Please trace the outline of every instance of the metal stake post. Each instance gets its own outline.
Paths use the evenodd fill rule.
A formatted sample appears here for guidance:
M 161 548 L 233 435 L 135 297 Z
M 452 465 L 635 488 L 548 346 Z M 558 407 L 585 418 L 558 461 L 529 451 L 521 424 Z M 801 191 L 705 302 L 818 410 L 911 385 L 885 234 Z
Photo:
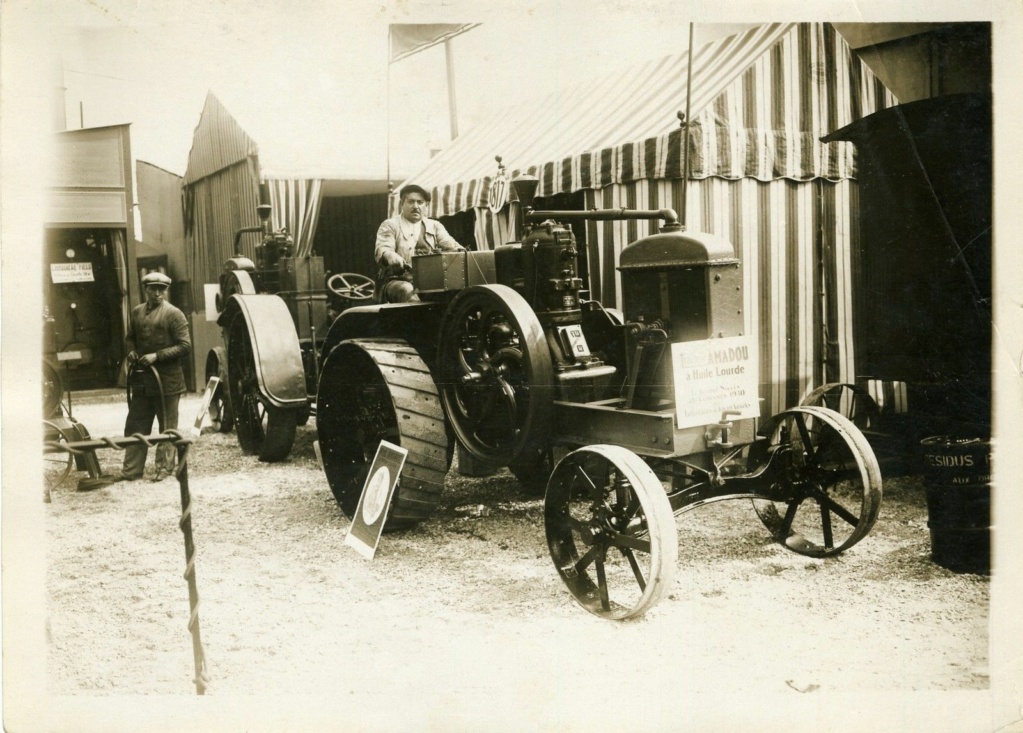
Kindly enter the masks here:
M 196 690 L 198 695 L 204 695 L 209 681 L 206 669 L 204 649 L 202 644 L 198 611 L 199 601 L 195 570 L 195 547 L 192 533 L 191 516 L 192 506 L 188 483 L 187 457 L 188 443 L 177 443 L 178 463 L 176 474 L 179 483 L 182 512 L 179 524 L 184 538 L 186 565 L 184 576 L 188 587 L 190 612 L 188 627 L 192 635 Z
M 192 507 L 188 484 L 187 453 L 192 440 L 177 430 L 169 430 L 162 434 L 147 436 L 138 433 L 124 437 L 108 437 L 65 443 L 54 441 L 44 441 L 44 453 L 66 452 L 76 455 L 87 455 L 102 447 L 122 450 L 131 445 L 142 444 L 151 447 L 164 443 L 172 443 L 177 447 L 178 465 L 175 473 L 180 489 L 182 512 L 179 522 L 184 538 L 186 562 L 185 578 L 188 586 L 190 613 L 188 627 L 192 635 L 196 690 L 198 695 L 204 695 L 210 683 L 206 668 L 205 655 L 201 639 L 199 619 L 199 601 L 195 570 L 195 547 L 192 533 L 191 518 Z

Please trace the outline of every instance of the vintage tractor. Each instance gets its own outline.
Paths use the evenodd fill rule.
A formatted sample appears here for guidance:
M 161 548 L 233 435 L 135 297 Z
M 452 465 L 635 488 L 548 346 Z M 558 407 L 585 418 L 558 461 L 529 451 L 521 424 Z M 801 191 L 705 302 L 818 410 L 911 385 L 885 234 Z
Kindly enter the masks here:
M 799 406 L 759 421 L 756 341 L 743 331 L 741 266 L 728 242 L 706 234 L 684 232 L 673 210 L 532 211 L 536 179 L 524 175 L 511 184 L 523 208 L 521 240 L 490 251 L 430 254 L 412 258 L 413 276 L 421 302 L 352 307 L 335 320 L 325 344 L 317 398 L 317 429 L 324 468 L 333 494 L 348 518 L 354 516 L 370 464 L 382 439 L 409 451 L 386 521 L 389 528 L 410 527 L 427 518 L 439 501 L 456 442 L 480 463 L 507 467 L 528 486 L 544 490 L 545 532 L 556 570 L 579 603 L 595 615 L 618 619 L 641 615 L 672 587 L 679 544 L 673 516 L 722 499 L 749 498 L 774 539 L 796 553 L 818 558 L 837 555 L 868 534 L 881 506 L 881 475 L 870 446 L 850 420 L 821 406 Z M 620 256 L 624 310 L 619 312 L 582 297 L 575 238 L 565 223 L 582 219 L 661 219 L 661 230 L 626 247 Z
M 315 408 L 314 400 L 319 372 L 319 351 L 330 324 L 329 293 L 337 299 L 333 306 L 339 310 L 353 303 L 369 301 L 374 297 L 374 281 L 359 274 L 338 273 L 326 278 L 321 256 L 295 256 L 292 238 L 285 229 L 272 231 L 266 188 L 261 185 L 261 203 L 256 209 L 262 224 L 237 230 L 234 239 L 234 256 L 225 263 L 220 279 L 216 305 L 225 347 L 212 349 L 207 356 L 206 377 L 219 376 L 222 382 L 212 400 L 210 413 L 214 427 L 227 433 L 234 426 L 243 453 L 256 455 L 263 461 L 280 461 L 289 455 L 298 425 L 304 425 Z M 241 237 L 250 231 L 263 234 L 255 250 L 255 262 L 241 254 Z

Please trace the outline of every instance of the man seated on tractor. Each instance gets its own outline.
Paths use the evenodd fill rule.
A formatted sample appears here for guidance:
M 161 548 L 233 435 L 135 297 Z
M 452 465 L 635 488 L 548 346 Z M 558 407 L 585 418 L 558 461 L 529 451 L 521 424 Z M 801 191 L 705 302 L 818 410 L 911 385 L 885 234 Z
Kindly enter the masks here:
M 124 434 L 130 436 L 137 433 L 149 435 L 155 416 L 161 432 L 177 428 L 179 398 L 186 388 L 181 360 L 191 352 L 191 342 L 186 318 L 181 311 L 165 300 L 171 281 L 169 277 L 159 272 L 150 272 L 142 280 L 147 301 L 132 309 L 127 337 L 129 402 Z M 114 480 L 135 480 L 142 477 L 148 449 L 143 443 L 126 447 L 122 471 L 114 476 Z M 174 471 L 175 447 L 170 442 L 157 445 L 155 482 L 164 479 Z
M 410 183 L 400 190 L 400 214 L 383 221 L 378 230 L 375 249 L 375 259 L 378 264 L 377 288 L 381 303 L 417 300 L 412 282 L 411 265 L 411 256 L 442 251 L 460 251 L 465 249 L 447 231 L 439 221 L 429 218 L 424 214 L 430 202 L 430 195 L 423 187 Z

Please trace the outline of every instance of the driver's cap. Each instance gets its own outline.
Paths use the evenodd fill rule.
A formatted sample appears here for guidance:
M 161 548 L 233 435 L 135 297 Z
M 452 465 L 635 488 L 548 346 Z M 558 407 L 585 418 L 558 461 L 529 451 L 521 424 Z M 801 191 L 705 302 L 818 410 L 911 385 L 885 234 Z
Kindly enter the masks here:
M 142 283 L 144 287 L 148 286 L 169 287 L 173 281 L 168 276 L 158 271 L 147 273 L 142 279 Z

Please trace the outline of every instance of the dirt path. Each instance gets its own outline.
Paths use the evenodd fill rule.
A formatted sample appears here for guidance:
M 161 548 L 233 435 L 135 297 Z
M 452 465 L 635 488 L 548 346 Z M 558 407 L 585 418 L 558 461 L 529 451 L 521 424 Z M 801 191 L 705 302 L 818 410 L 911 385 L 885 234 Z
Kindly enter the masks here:
M 841 557 L 824 562 L 796 555 L 773 543 L 746 500 L 706 506 L 679 518 L 679 576 L 669 597 L 636 622 L 616 623 L 595 618 L 578 607 L 554 572 L 543 535 L 542 500 L 527 496 L 507 472 L 476 480 L 450 473 L 443 503 L 432 520 L 411 531 L 385 536 L 375 559 L 369 563 L 343 544 L 349 524 L 337 507 L 313 455 L 314 426 L 302 427 L 290 461 L 272 466 L 241 455 L 233 435 L 203 434 L 190 455 L 201 626 L 212 681 L 207 697 L 235 710 L 243 721 L 256 709 L 238 701 L 310 699 L 308 704 L 280 705 L 282 730 L 327 722 L 335 705 L 357 730 L 679 730 L 725 716 L 727 730 L 784 728 L 790 705 L 819 719 L 855 721 L 887 707 L 834 708 L 824 700 L 852 696 L 881 701 L 966 694 L 952 709 L 975 705 L 989 687 L 988 640 L 989 578 L 949 572 L 931 562 L 924 493 L 918 478 L 888 480 L 881 516 L 870 536 Z M 87 493 L 61 487 L 45 510 L 48 543 L 46 588 L 47 690 L 59 696 L 194 696 L 177 482 L 135 482 Z M 123 417 L 122 399 L 117 395 L 76 406 L 76 414 L 94 435 L 117 434 Z M 121 454 L 102 452 L 103 467 L 115 471 Z M 194 415 L 197 397 L 186 398 L 182 417 Z M 941 702 L 928 714 L 941 723 L 947 702 Z M 275 713 L 242 725 L 260 729 Z M 480 517 L 468 509 L 483 504 L 490 513 Z

